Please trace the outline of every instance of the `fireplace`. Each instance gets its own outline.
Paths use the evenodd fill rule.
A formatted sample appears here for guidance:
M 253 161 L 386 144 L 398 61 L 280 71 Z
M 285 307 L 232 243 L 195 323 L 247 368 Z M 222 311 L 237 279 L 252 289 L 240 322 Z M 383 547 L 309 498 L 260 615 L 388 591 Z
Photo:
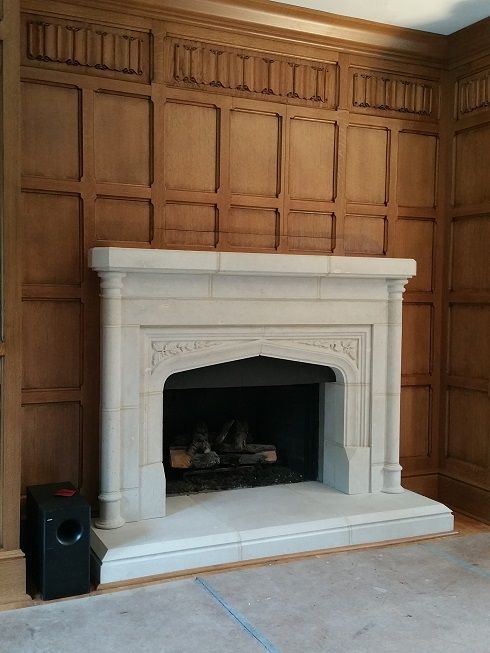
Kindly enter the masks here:
M 448 508 L 402 489 L 399 459 L 399 416 L 402 294 L 405 283 L 415 272 L 414 260 L 99 248 L 91 250 L 91 265 L 101 277 L 101 472 L 100 515 L 94 525 L 92 541 L 94 562 L 102 583 L 243 559 L 352 543 L 354 529 L 362 541 L 449 531 L 453 520 Z M 200 494 L 195 498 L 167 495 L 169 445 L 202 420 L 214 435 L 232 420 L 249 420 L 262 445 L 274 445 L 288 468 L 306 476 L 304 483 Z M 255 504 L 279 503 L 282 510 L 272 507 L 273 520 L 280 519 L 278 527 L 259 531 L 254 525 L 228 527 L 218 505 L 210 514 L 210 505 L 251 502 L 240 510 L 253 518 Z M 305 406 L 290 413 L 295 437 L 286 425 L 268 436 L 267 425 L 260 422 L 251 407 L 262 401 L 262 416 L 267 404 L 291 404 L 302 399 Z M 204 413 L 206 402 L 230 406 L 230 414 Z M 196 510 L 206 510 L 206 518 L 215 524 L 207 536 L 208 521 L 197 530 Z M 308 506 L 315 504 L 319 512 L 307 519 Z M 169 405 L 166 393 L 175 393 Z M 271 421 L 283 419 L 277 411 Z
M 320 438 L 320 397 L 325 397 L 325 384 L 335 382 L 335 373 L 328 367 L 260 356 L 173 374 L 166 382 L 163 394 L 163 458 L 167 487 L 167 496 L 197 492 L 245 487 L 263 486 L 309 480 L 320 481 L 324 473 L 318 463 L 323 431 Z

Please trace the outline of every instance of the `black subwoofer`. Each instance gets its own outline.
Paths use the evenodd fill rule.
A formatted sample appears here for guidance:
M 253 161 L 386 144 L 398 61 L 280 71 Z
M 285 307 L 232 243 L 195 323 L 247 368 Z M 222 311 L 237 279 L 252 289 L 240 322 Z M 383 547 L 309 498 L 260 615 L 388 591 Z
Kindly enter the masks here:
M 87 593 L 90 588 L 90 506 L 69 482 L 33 486 L 27 487 L 25 551 L 28 571 L 39 590 L 43 599 L 48 600 L 62 597 Z

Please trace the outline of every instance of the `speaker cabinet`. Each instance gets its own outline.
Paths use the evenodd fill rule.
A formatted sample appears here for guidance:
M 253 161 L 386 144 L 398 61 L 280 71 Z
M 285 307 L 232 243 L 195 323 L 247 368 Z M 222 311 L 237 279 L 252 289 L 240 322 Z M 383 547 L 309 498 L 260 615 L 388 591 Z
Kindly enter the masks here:
M 90 588 L 90 506 L 69 482 L 27 487 L 26 518 L 26 553 L 27 567 L 42 596 L 46 600 L 87 593 Z M 61 490 L 75 491 L 72 496 L 60 496 L 55 494 Z

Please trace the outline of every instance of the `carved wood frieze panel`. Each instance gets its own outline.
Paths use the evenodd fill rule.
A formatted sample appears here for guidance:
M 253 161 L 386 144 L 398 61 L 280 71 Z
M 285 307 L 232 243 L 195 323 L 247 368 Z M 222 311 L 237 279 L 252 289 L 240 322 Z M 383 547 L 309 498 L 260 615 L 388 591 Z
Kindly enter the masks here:
M 67 70 L 71 68 L 73 72 L 81 72 L 146 83 L 150 82 L 149 63 L 149 55 L 150 37 L 148 33 L 130 30 L 109 28 L 105 26 L 82 23 L 71 20 L 49 19 L 39 16 L 29 14 L 23 16 L 22 25 L 23 36 L 22 65 L 47 67 Z
M 490 105 L 490 70 L 484 70 L 475 75 L 464 77 L 457 82 L 457 87 L 456 96 L 458 100 L 457 111 L 457 117 L 459 118 L 467 114 L 487 109 Z
M 437 120 L 439 111 L 439 85 L 433 81 L 403 77 L 393 73 L 387 73 L 365 69 L 351 68 L 352 106 L 354 110 L 363 111 L 370 113 L 374 111 L 385 114 L 390 112 L 394 112 L 412 118 L 416 116 Z
M 337 82 L 338 72 L 336 63 L 296 58 L 252 50 L 247 50 L 172 37 L 165 39 L 166 81 L 168 85 L 250 96 L 261 99 L 271 98 L 277 101 L 299 104 L 304 104 L 326 108 L 337 108 Z

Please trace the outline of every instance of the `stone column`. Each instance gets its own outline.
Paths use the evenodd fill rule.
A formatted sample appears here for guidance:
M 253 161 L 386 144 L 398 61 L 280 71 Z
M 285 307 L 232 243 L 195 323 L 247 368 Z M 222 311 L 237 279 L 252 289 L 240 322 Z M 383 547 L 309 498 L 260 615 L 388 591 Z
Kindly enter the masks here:
M 387 281 L 388 291 L 388 322 L 387 345 L 387 378 L 386 401 L 386 424 L 385 461 L 383 471 L 383 491 L 389 493 L 400 493 L 404 491 L 401 485 L 401 472 L 402 468 L 399 462 L 400 436 L 400 404 L 401 370 L 402 314 L 402 297 L 407 279 L 397 279 Z
M 121 513 L 121 405 L 121 302 L 124 273 L 116 272 L 99 272 L 101 293 L 101 396 L 100 461 L 101 491 L 99 495 L 100 516 L 95 523 L 96 527 L 106 529 L 118 528 L 125 523 Z

